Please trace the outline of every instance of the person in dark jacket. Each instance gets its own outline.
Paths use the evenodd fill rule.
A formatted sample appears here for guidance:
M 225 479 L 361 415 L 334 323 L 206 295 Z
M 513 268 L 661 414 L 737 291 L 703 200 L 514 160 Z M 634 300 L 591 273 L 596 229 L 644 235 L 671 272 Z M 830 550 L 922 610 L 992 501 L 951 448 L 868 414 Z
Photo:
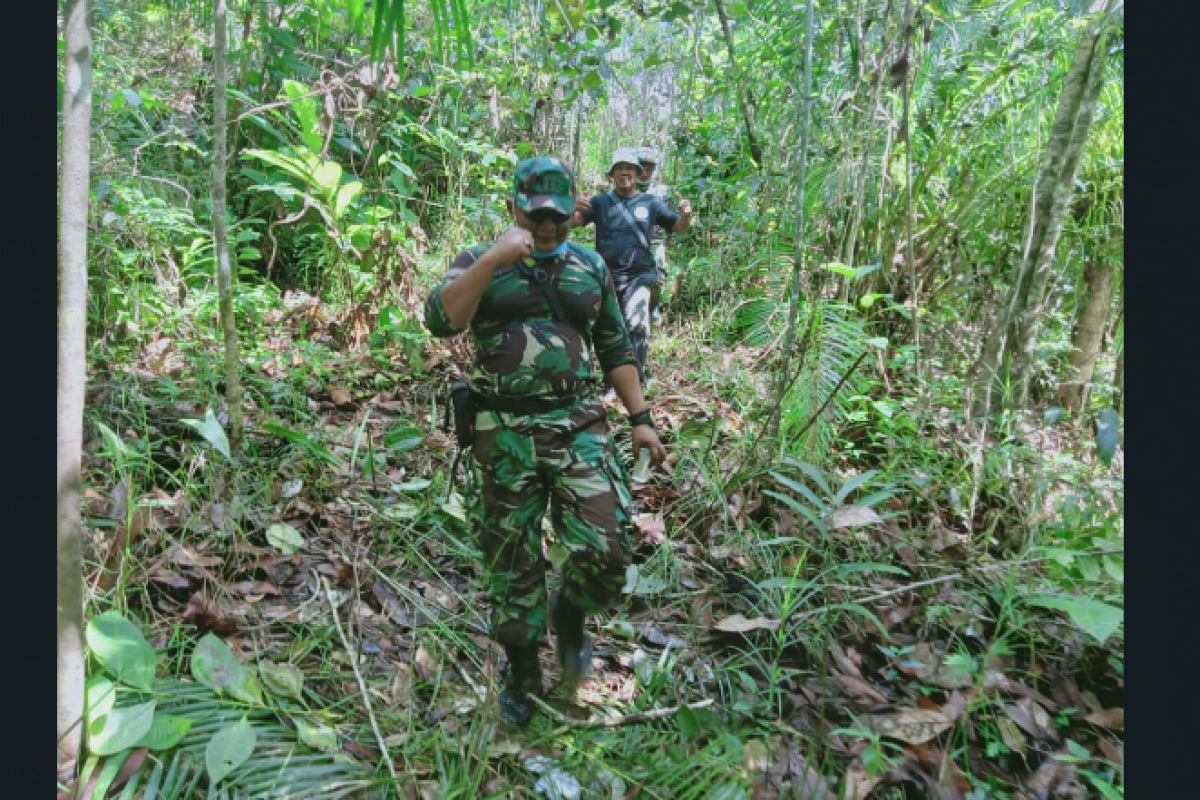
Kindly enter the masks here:
M 594 222 L 596 226 L 595 248 L 603 258 L 612 275 L 631 342 L 637 360 L 639 381 L 645 387 L 645 368 L 648 355 L 651 321 L 651 298 L 658 272 L 652 245 L 653 229 L 657 226 L 670 233 L 685 233 L 690 229 L 692 214 L 691 201 L 680 199 L 678 213 L 661 198 L 638 190 L 635 183 L 641 179 L 640 157 L 637 148 L 617 148 L 607 174 L 614 186 L 610 192 L 589 198 L 577 197 L 572 225 L 581 226 Z

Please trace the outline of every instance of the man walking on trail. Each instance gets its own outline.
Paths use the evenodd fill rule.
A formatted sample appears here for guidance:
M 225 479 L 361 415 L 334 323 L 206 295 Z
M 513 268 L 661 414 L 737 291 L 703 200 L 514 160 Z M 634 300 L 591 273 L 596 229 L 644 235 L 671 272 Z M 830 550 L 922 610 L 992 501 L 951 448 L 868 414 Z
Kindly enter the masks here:
M 678 214 L 659 197 L 640 192 L 635 185 L 641 175 L 640 156 L 635 148 L 617 148 L 607 174 L 614 187 L 612 191 L 590 198 L 576 197 L 577 208 L 572 218 L 572 225 L 580 226 L 596 222 L 596 249 L 604 259 L 613 277 L 631 343 L 637 359 L 639 381 L 646 386 L 645 368 L 649 347 L 651 294 L 658 273 L 650 242 L 653 229 L 658 226 L 669 232 L 684 233 L 690 229 L 692 210 L 689 200 L 681 199 Z
M 667 279 L 666 247 L 669 236 L 664 236 L 661 227 L 654 227 L 651 233 L 650 242 L 657 270 L 657 277 L 652 287 L 651 298 L 651 325 L 658 325 L 661 321 L 660 306 L 662 287 Z M 638 148 L 641 171 L 640 179 L 634 183 L 639 191 L 659 197 L 666 201 L 669 188 L 656 179 L 656 171 L 660 161 L 657 150 L 646 145 Z
M 563 684 L 572 687 L 588 672 L 592 654 L 584 616 L 611 606 L 620 596 L 630 555 L 630 496 L 626 474 L 616 457 L 604 407 L 595 395 L 597 363 L 631 415 L 633 455 L 647 448 L 654 466 L 666 458 L 638 381 L 638 371 L 607 266 L 593 249 L 567 240 L 575 204 L 574 175 L 559 159 L 542 157 L 521 161 L 515 168 L 514 194 L 507 203 L 515 224 L 494 243 L 476 245 L 460 252 L 426 302 L 425 326 L 437 337 L 453 336 L 469 328 L 474 349 L 470 391 L 474 400 L 473 469 L 468 488 L 471 514 L 485 560 L 483 580 L 491 605 L 491 636 L 505 648 L 509 667 L 498 703 L 502 720 L 522 727 L 535 710 L 530 696 L 543 690 L 538 648 L 549 621 L 555 630 Z M 541 521 L 548 506 L 559 543 L 568 554 L 562 568 L 562 585 L 549 612 Z

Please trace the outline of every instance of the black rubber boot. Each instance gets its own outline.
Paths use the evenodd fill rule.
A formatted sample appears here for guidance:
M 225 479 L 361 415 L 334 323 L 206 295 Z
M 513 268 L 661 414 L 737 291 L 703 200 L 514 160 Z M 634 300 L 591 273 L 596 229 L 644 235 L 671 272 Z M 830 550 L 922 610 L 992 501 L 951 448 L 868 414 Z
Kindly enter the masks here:
M 508 664 L 504 687 L 498 698 L 499 711 L 501 719 L 508 724 L 523 727 L 529 723 L 535 709 L 534 703 L 528 696 L 534 694 L 540 695 L 542 690 L 542 673 L 538 656 L 538 645 L 505 646 Z
M 567 686 L 576 686 L 587 674 L 590 668 L 592 651 L 591 639 L 585 629 L 585 616 L 582 608 L 563 597 L 561 592 L 557 597 L 552 610 L 552 622 L 557 638 L 557 654 L 562 676 L 562 683 Z

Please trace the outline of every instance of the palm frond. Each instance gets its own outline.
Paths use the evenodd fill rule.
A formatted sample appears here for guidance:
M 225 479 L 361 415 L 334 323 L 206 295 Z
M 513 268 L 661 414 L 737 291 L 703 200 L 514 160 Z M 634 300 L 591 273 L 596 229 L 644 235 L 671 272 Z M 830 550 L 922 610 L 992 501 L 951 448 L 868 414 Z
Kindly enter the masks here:
M 784 400 L 781 418 L 781 431 L 789 442 L 827 400 L 864 350 L 868 336 L 863 322 L 854 318 L 854 310 L 848 305 L 823 299 L 814 303 L 811 313 L 815 315 L 813 332 L 808 341 L 808 348 L 801 371 Z M 837 432 L 848 410 L 847 399 L 857 393 L 856 385 L 861 379 L 854 376 L 814 423 L 794 444 L 794 455 L 803 461 L 818 464 L 828 455 Z M 809 311 L 801 312 L 801 318 L 807 318 Z
M 206 686 L 172 679 L 155 682 L 153 695 L 157 700 L 157 710 L 186 720 L 192 725 L 177 746 L 162 753 L 151 753 L 139 770 L 131 777 L 121 794 L 122 800 L 180 800 L 198 796 L 200 786 L 207 784 L 204 754 L 214 734 L 229 724 L 245 717 L 256 730 L 256 745 L 249 759 L 216 786 L 209 788 L 209 796 L 272 798 L 339 798 L 372 786 L 372 770 L 341 753 L 321 753 L 300 742 L 295 731 L 283 723 L 275 713 L 264 708 L 251 708 L 218 698 Z M 146 701 L 147 694 L 122 686 L 118 690 L 117 707 Z M 130 752 L 125 750 L 95 767 L 101 769 Z

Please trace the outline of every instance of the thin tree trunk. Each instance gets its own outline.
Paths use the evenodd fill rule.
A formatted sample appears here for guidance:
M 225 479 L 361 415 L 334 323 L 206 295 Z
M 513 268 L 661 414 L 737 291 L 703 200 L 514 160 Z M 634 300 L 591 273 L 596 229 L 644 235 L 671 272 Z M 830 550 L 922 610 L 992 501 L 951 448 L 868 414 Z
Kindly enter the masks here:
M 724 5 L 723 0 L 714 0 L 722 26 L 732 68 L 735 76 L 739 103 L 743 116 L 752 157 L 758 170 L 763 171 L 763 154 L 755 130 L 751 108 L 743 84 L 742 76 L 737 63 L 731 29 Z
M 1085 304 L 1077 319 L 1072 338 L 1072 351 L 1070 355 L 1070 373 L 1067 379 L 1060 384 L 1056 400 L 1058 404 L 1073 411 L 1079 409 L 1084 393 L 1083 389 L 1093 378 L 1096 363 L 1102 349 L 1105 329 L 1112 303 L 1113 267 L 1101 261 L 1087 264 L 1084 271 L 1086 290 Z
M 914 246 L 913 220 L 914 216 L 913 199 L 913 183 L 911 123 L 911 97 L 912 79 L 917 70 L 914 65 L 905 70 L 903 89 L 903 123 L 905 154 L 906 186 L 906 260 L 908 264 L 909 274 L 915 373 L 918 384 L 918 389 L 923 395 L 920 327 L 920 286 L 917 280 Z M 913 10 L 910 6 L 904 25 L 904 43 L 903 52 L 907 55 L 910 43 Z M 913 65 L 920 60 L 915 56 L 910 64 Z
M 1023 257 L 1015 277 L 989 331 L 976 372 L 973 415 L 987 414 L 1001 404 L 1001 362 L 1008 356 L 1012 377 L 1020 387 L 1027 385 L 1033 345 L 1040 327 L 1041 310 L 1078 165 L 1088 134 L 1101 88 L 1107 59 L 1106 35 L 1113 10 L 1122 5 L 1122 0 L 1107 0 L 1104 9 L 1080 34 L 1060 96 L 1055 118 L 1035 183 Z M 1019 400 L 1025 398 L 1021 387 Z
M 214 249 L 216 255 L 220 318 L 224 334 L 226 377 L 226 396 L 230 425 L 230 447 L 235 450 L 240 446 L 244 431 L 236 322 L 233 309 L 231 269 L 228 242 L 226 195 L 227 149 L 227 51 L 226 0 L 214 0 L 214 122 L 212 206 Z
M 813 0 L 807 0 L 806 7 L 804 57 L 804 73 L 801 128 L 799 135 L 800 144 L 796 216 L 796 246 L 790 288 L 789 312 L 782 347 L 782 357 L 774 392 L 775 402 L 772 409 L 768 427 L 772 441 L 778 441 L 783 401 L 789 385 L 788 373 L 790 368 L 791 353 L 796 337 L 795 331 L 799 308 L 799 299 L 804 258 L 804 209 L 806 173 L 812 99 L 812 49 L 813 27 Z
M 60 777 L 73 778 L 81 746 L 84 697 L 82 524 L 80 510 L 80 471 L 83 415 L 86 380 L 87 241 L 89 200 L 92 49 L 88 0 L 70 0 L 65 12 L 66 73 L 62 119 L 62 164 L 59 251 L 57 426 L 57 759 Z

